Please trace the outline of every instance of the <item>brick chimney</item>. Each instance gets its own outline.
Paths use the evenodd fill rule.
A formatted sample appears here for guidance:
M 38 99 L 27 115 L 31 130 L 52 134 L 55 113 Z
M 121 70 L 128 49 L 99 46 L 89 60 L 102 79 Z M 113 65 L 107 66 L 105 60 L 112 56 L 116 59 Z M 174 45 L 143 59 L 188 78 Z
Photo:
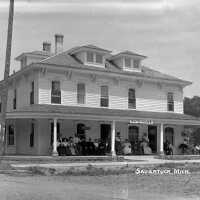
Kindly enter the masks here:
M 55 34 L 55 52 L 56 54 L 62 52 L 63 50 L 63 42 L 64 36 L 61 34 Z
M 43 42 L 43 51 L 48 52 L 50 53 L 51 51 L 51 43 L 49 42 Z

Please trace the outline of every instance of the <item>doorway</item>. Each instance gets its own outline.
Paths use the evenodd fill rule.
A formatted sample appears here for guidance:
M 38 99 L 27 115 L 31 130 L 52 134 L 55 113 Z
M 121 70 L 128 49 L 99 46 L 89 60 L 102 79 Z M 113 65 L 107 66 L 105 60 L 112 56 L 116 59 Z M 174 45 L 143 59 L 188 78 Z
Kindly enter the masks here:
M 136 126 L 129 126 L 128 133 L 128 138 L 131 144 L 132 153 L 137 155 L 138 154 L 140 153 L 139 138 L 139 128 Z
M 156 153 L 157 151 L 157 126 L 148 126 L 148 131 L 149 145 L 150 149 L 151 147 L 152 153 Z
M 102 141 L 107 142 L 109 141 L 110 137 L 111 129 L 111 125 L 109 124 L 101 124 L 100 127 L 100 136 Z

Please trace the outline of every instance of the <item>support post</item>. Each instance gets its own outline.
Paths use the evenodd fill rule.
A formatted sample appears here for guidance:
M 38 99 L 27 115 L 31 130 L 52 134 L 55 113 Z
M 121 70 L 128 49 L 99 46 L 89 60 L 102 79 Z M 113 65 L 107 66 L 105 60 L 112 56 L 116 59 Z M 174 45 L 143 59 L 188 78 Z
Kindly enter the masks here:
M 57 118 L 54 118 L 53 123 L 54 123 L 53 136 L 53 147 L 52 156 L 57 156 L 58 155 L 57 148 Z
M 163 138 L 164 140 L 164 127 L 163 123 L 161 123 L 160 128 L 160 140 L 159 153 L 160 155 L 164 155 L 163 142 L 164 142 Z
M 116 157 L 115 144 L 115 139 L 116 129 L 115 131 L 116 127 L 116 122 L 114 121 L 112 121 L 111 132 L 111 155 L 113 158 Z

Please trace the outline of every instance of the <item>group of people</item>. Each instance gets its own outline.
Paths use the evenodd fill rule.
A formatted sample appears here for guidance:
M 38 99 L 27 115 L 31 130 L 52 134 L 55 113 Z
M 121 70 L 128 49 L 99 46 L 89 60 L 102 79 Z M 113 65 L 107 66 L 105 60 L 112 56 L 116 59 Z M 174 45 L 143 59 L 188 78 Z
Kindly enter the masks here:
M 60 138 L 58 141 L 57 146 L 57 151 L 60 156 L 73 156 L 80 155 L 78 156 L 97 155 L 104 155 L 108 152 L 110 148 L 108 143 L 100 139 L 95 139 L 93 142 L 91 138 L 90 137 L 87 141 L 85 137 L 81 137 L 81 138 L 76 135 L 75 136 L 75 137 L 64 138 Z
M 74 137 L 65 138 L 67 137 L 57 139 L 59 140 L 58 141 L 57 146 L 57 151 L 60 156 L 74 156 L 78 155 L 82 156 L 91 155 L 105 155 L 110 153 L 111 151 L 111 141 L 109 140 L 96 139 L 92 141 L 90 137 L 87 141 L 85 137 L 78 137 L 76 133 Z M 116 135 L 115 142 L 115 146 L 116 154 L 119 155 L 127 155 L 134 154 L 137 152 L 134 152 L 135 143 L 130 141 L 126 138 L 124 142 L 121 139 L 119 131 Z M 137 144 L 139 148 L 139 154 L 147 155 L 152 154 L 152 151 L 149 145 L 149 141 L 148 137 L 146 133 L 144 133 L 141 140 Z M 173 153 L 173 147 L 167 139 L 164 144 L 164 151 L 166 155 L 172 155 Z M 199 154 L 200 152 L 200 145 L 196 148 L 198 151 Z

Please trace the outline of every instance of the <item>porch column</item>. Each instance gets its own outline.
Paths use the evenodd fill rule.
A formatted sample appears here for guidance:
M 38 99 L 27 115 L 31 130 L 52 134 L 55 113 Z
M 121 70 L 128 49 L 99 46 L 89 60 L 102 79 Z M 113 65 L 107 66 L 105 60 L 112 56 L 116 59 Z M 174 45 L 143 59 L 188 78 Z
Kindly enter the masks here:
M 111 153 L 112 157 L 115 157 L 116 156 L 115 145 L 115 137 L 116 129 L 115 131 L 116 127 L 116 122 L 114 121 L 112 121 L 111 130 Z
M 54 123 L 53 136 L 53 147 L 52 156 L 57 156 L 58 155 L 57 148 L 57 118 L 54 118 L 53 123 Z
M 163 143 L 164 139 L 163 141 L 164 133 L 164 127 L 163 123 L 161 123 L 160 128 L 160 143 L 159 150 L 159 154 L 162 155 L 164 154 Z

